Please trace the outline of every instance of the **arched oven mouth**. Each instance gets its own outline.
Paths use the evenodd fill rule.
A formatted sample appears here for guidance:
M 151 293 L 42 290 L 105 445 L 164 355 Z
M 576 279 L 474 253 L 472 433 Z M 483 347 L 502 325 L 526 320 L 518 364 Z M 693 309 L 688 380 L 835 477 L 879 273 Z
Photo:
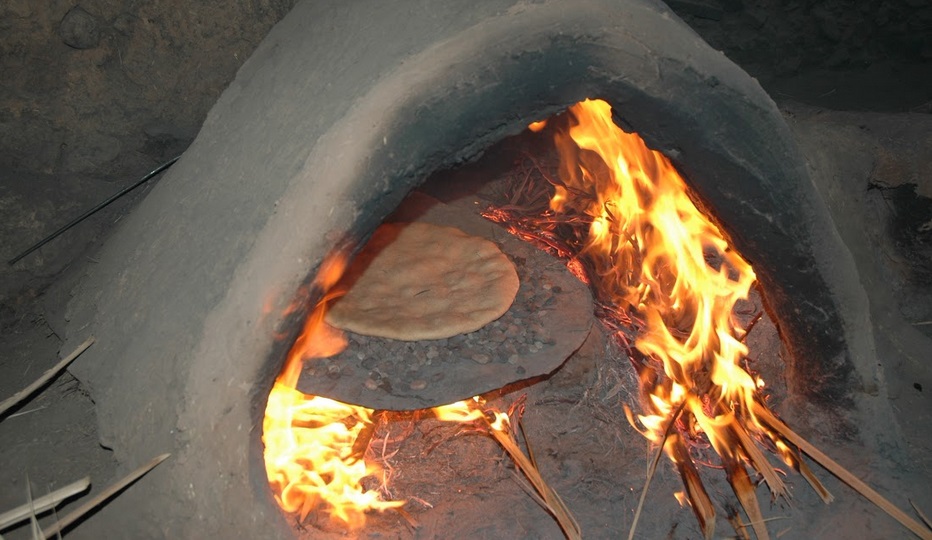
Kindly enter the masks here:
M 704 383 L 687 377 L 682 390 L 696 398 L 678 402 L 661 379 L 681 377 L 680 368 L 665 368 L 672 359 L 659 361 L 664 352 L 640 343 L 644 334 L 656 334 L 638 314 L 653 301 L 644 297 L 626 308 L 612 276 L 616 272 L 631 272 L 623 266 L 659 257 L 648 248 L 632 262 L 620 254 L 626 237 L 648 242 L 641 232 L 616 232 L 606 247 L 620 266 L 606 268 L 586 244 L 600 215 L 613 227 L 623 228 L 625 202 L 588 185 L 611 187 L 607 163 L 568 143 L 570 127 L 580 124 L 579 115 L 585 102 L 491 147 L 475 162 L 437 173 L 412 191 L 385 220 L 379 229 L 421 223 L 456 227 L 492 240 L 514 260 L 524 289 L 506 315 L 476 331 L 457 334 L 450 339 L 383 338 L 347 330 L 334 350 L 328 345 L 338 331 L 325 323 L 325 312 L 347 292 L 342 280 L 327 291 L 325 286 L 289 357 L 301 363 L 301 374 L 284 383 L 307 394 L 297 398 L 286 438 L 295 442 L 307 438 L 308 455 L 294 446 L 286 451 L 321 470 L 365 462 L 368 468 L 347 484 L 290 477 L 275 465 L 268 471 L 276 497 L 300 525 L 320 530 L 365 529 L 390 536 L 400 527 L 420 527 L 417 516 L 427 510 L 449 513 L 470 524 L 501 504 L 516 504 L 497 487 L 500 469 L 475 463 L 475 457 L 493 458 L 482 442 L 456 440 L 463 431 L 463 416 L 445 414 L 449 406 L 483 413 L 467 419 L 468 431 L 498 440 L 506 435 L 489 427 L 487 420 L 501 414 L 519 426 L 530 456 L 534 445 L 520 422 L 523 417 L 570 435 L 561 443 L 542 436 L 556 464 L 577 459 L 592 463 L 586 473 L 609 479 L 615 486 L 633 483 L 614 467 L 601 468 L 584 449 L 590 444 L 569 441 L 576 430 L 606 434 L 632 426 L 666 449 L 684 481 L 681 501 L 693 508 L 703 533 L 708 536 L 715 527 L 715 510 L 696 464 L 722 461 L 729 482 L 752 522 L 764 521 L 751 484 L 742 480 L 743 468 L 730 455 L 751 455 L 751 473 L 766 478 L 774 496 L 785 496 L 785 487 L 755 447 L 743 448 L 760 435 L 772 438 L 772 448 L 789 448 L 793 443 L 772 426 L 794 438 L 798 436 L 771 413 L 769 404 L 787 399 L 786 388 L 763 390 L 764 379 L 783 384 L 784 365 L 773 345 L 781 340 L 758 289 L 727 310 L 741 322 L 722 331 L 753 343 L 752 353 L 736 356 L 735 366 L 756 385 L 753 408 L 741 414 L 744 404 L 726 399 L 720 413 L 715 411 L 722 392 L 697 389 Z M 489 339 L 509 327 L 526 302 L 534 312 L 566 322 L 568 328 L 554 340 L 566 349 L 541 344 L 520 351 L 522 339 Z M 645 222 L 652 223 L 651 208 L 664 208 L 664 181 L 652 162 L 637 163 L 635 150 L 617 174 L 649 175 L 657 190 L 639 194 Z M 713 273 L 727 267 L 728 283 L 739 287 L 741 259 L 726 262 L 730 248 L 716 254 L 713 241 L 697 233 L 693 244 L 700 246 L 702 264 Z M 545 270 L 543 279 L 528 270 L 547 268 L 547 262 L 511 245 L 521 238 L 539 258 L 545 251 L 563 259 L 557 264 L 577 287 L 562 281 L 555 295 L 539 286 L 559 279 L 560 271 Z M 264 424 L 274 431 L 267 439 L 266 463 L 283 461 L 278 442 L 280 435 L 278 382 Z M 551 513 L 569 538 L 579 531 L 568 510 L 542 502 L 551 489 L 542 478 L 539 503 Z M 590 500 L 570 486 L 584 481 L 584 477 L 556 478 L 570 492 L 575 508 L 598 509 L 611 502 L 601 499 Z M 326 432 L 326 422 L 346 426 L 350 417 L 359 430 L 349 441 L 335 442 Z M 308 400 L 335 399 L 347 405 L 328 421 L 323 407 L 307 417 Z M 826 502 L 832 497 L 804 464 L 799 470 Z M 666 326 L 680 337 L 659 348 L 674 347 L 699 329 Z M 521 456 L 513 456 L 520 465 L 515 469 L 537 480 L 541 472 Z M 590 531 L 613 527 L 584 511 L 582 520 Z M 544 419 L 560 416 L 559 409 L 568 407 L 576 413 L 568 417 L 573 429 Z M 348 488 L 373 497 L 356 505 L 342 496 Z M 482 482 L 485 505 L 475 502 L 469 485 Z M 585 209 L 586 214 L 563 214 L 554 207 L 565 204 Z M 655 415 L 635 420 L 630 409 L 638 404 Z M 717 436 L 708 421 L 736 422 Z M 688 187 L 682 185 L 682 198 L 699 215 Z M 790 467 L 799 468 L 803 454 L 784 455 Z M 334 265 L 325 262 L 314 281 L 318 284 Z M 315 427 L 296 435 L 290 433 L 295 426 L 305 426 L 310 418 Z M 318 446 L 329 446 L 330 462 L 315 453 Z M 686 224 L 689 210 L 684 208 L 672 217 Z M 457 492 L 428 487 L 427 477 Z M 643 232 L 665 234 L 657 225 L 646 224 Z M 574 185 L 570 178 L 578 168 L 586 178 Z M 436 451 L 445 444 L 462 446 L 465 450 Z M 672 260 L 654 264 L 653 270 L 675 266 Z M 566 303 L 565 296 L 582 300 L 583 308 Z M 715 478 L 713 490 L 728 489 L 728 484 Z M 559 534 L 553 523 L 550 531 L 535 528 L 541 535 Z M 709 439 L 720 454 L 707 457 Z M 363 509 L 383 511 L 366 520 Z M 559 323 L 540 332 L 559 334 Z M 756 525 L 756 534 L 767 536 L 766 526 Z M 538 133 L 542 124 L 563 126 Z M 598 321 L 590 333 L 590 317 L 595 311 Z M 658 400 L 669 400 L 669 409 L 657 408 Z M 710 373 L 716 369 L 710 364 L 695 373 Z M 471 529 L 466 524 L 456 535 L 467 535 Z M 624 447 L 632 442 L 614 432 Z M 343 245 L 329 256 L 343 257 Z M 454 467 L 447 460 L 460 452 Z M 623 140 L 640 141 L 635 133 Z M 419 493 L 433 494 L 428 503 Z M 591 147 L 611 146 L 607 140 Z M 477 402 L 466 399 L 483 393 Z M 367 254 L 363 264 L 374 264 Z M 544 294 L 543 304 L 534 289 Z M 737 378 L 723 385 L 740 384 Z M 690 412 L 687 403 L 700 407 Z M 325 434 L 315 440 L 315 430 Z
M 616 107 L 615 123 L 642 136 L 650 148 L 663 152 L 687 180 L 695 198 L 754 267 L 787 351 L 789 394 L 821 407 L 847 407 L 877 382 L 871 330 L 863 315 L 865 301 L 851 257 L 837 234 L 787 126 L 773 102 L 751 78 L 703 42 L 659 2 L 588 0 L 569 13 L 560 2 L 516 3 L 503 1 L 466 7 L 447 3 L 433 10 L 414 10 L 399 3 L 301 4 L 271 32 L 212 111 L 195 143 L 104 249 L 101 260 L 72 304 L 72 340 L 91 327 L 97 336 L 109 335 L 74 368 L 98 399 L 102 435 L 122 461 L 141 461 L 152 447 L 174 450 L 176 458 L 152 474 L 152 488 L 126 498 L 125 506 L 149 497 L 150 519 L 126 525 L 144 537 L 167 527 L 180 537 L 211 530 L 247 537 L 295 534 L 272 498 L 262 459 L 261 428 L 270 389 L 306 317 L 325 291 L 313 282 L 320 266 L 334 250 L 357 247 L 429 174 L 474 161 L 499 142 L 587 97 L 602 98 Z M 364 19 L 384 33 L 353 30 Z M 385 44 L 372 35 L 401 36 Z

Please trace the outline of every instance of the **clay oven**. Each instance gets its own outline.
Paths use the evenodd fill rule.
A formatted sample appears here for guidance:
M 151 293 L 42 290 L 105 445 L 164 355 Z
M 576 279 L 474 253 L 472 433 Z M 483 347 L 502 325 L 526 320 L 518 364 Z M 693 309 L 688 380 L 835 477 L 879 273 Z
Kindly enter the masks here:
M 812 381 L 791 391 L 821 404 L 849 402 L 852 389 L 875 385 L 872 335 L 864 317 L 866 300 L 849 253 L 839 239 L 777 107 L 753 79 L 704 42 L 662 4 L 648 0 L 523 1 L 491 0 L 483 2 L 306 2 L 297 6 L 265 39 L 212 110 L 195 142 L 104 248 L 71 302 L 69 340 L 77 343 L 93 332 L 99 341 L 73 369 L 89 385 L 98 406 L 102 437 L 123 463 L 141 462 L 154 451 L 175 453 L 147 482 L 114 503 L 128 515 L 121 531 L 128 537 L 169 536 L 265 537 L 292 534 L 268 491 L 257 431 L 271 384 L 305 314 L 320 292 L 307 285 L 326 254 L 344 242 L 359 243 L 431 172 L 475 159 L 496 142 L 587 97 L 603 98 L 621 111 L 616 121 L 668 156 L 742 254 L 754 263 L 772 314 L 791 353 L 791 381 Z

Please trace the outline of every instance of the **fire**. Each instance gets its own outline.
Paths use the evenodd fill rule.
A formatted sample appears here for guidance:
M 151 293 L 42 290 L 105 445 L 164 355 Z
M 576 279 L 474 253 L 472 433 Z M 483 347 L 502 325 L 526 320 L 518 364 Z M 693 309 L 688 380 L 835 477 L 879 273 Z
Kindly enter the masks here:
M 363 478 L 380 476 L 381 471 L 375 464 L 366 462 L 355 447 L 360 433 L 372 424 L 371 409 L 346 404 L 318 396 L 306 395 L 295 389 L 303 363 L 309 360 L 334 356 L 346 347 L 346 339 L 342 333 L 324 323 L 327 296 L 307 318 L 303 331 L 290 352 L 284 368 L 274 385 L 269 397 L 263 424 L 264 457 L 270 485 L 280 506 L 287 512 L 299 514 L 301 521 L 314 507 L 323 506 L 335 520 L 354 528 L 364 525 L 366 510 L 381 511 L 402 506 L 404 501 L 382 501 L 378 491 L 365 489 L 362 484 Z M 341 252 L 325 261 L 313 285 L 327 292 L 343 273 L 348 257 Z
M 488 423 L 488 427 L 493 436 L 497 433 L 509 433 L 511 422 L 508 414 L 494 409 L 485 407 L 485 401 L 479 396 L 475 396 L 470 400 L 465 400 L 432 408 L 431 411 L 437 419 L 445 422 L 462 423 L 467 423 L 484 420 Z
M 719 228 L 702 213 L 691 199 L 685 182 L 665 155 L 649 149 L 639 136 L 623 131 L 614 124 L 609 103 L 588 99 L 569 108 L 565 116 L 554 121 L 554 140 L 560 159 L 558 179 L 537 168 L 553 187 L 548 210 L 525 209 L 537 213 L 531 217 L 511 208 L 492 209 L 484 214 L 490 219 L 508 223 L 509 229 L 564 258 L 575 275 L 584 274 L 596 297 L 602 321 L 624 345 L 630 344 L 624 331 L 634 326 L 639 330 L 632 346 L 641 357 L 633 359 L 640 376 L 645 412 L 636 420 L 625 406 L 629 422 L 673 459 L 686 485 L 687 498 L 708 538 L 714 533 L 714 509 L 687 450 L 687 441 L 704 432 L 721 459 L 728 478 L 752 522 L 760 515 L 745 466 L 756 469 L 776 497 L 787 495 L 782 481 L 755 441 L 768 441 L 789 465 L 800 470 L 799 456 L 768 421 L 759 421 L 757 416 L 768 410 L 761 400 L 763 381 L 747 372 L 740 364 L 749 351 L 742 341 L 745 333 L 733 315 L 735 304 L 747 298 L 756 278 L 752 266 L 731 248 Z M 760 522 L 753 527 L 760 537 L 766 537 L 766 528 Z M 529 129 L 538 131 L 552 127 L 535 122 Z M 809 482 L 818 483 L 810 474 L 803 472 Z
M 481 409 L 481 399 L 477 396 L 472 398 L 471 402 L 466 400 L 432 408 L 431 410 L 436 418 L 442 421 L 465 423 L 476 421 L 484 418 L 484 413 Z
M 594 271 L 589 275 L 605 301 L 630 308 L 642 318 L 646 326 L 634 345 L 644 355 L 659 362 L 665 376 L 649 393 L 650 414 L 639 417 L 648 437 L 659 442 L 667 418 L 682 402 L 713 441 L 723 428 L 720 421 L 735 410 L 750 417 L 759 382 L 739 365 L 748 352 L 740 337 L 743 333 L 731 314 L 736 303 L 747 298 L 755 277 L 752 267 L 730 248 L 721 231 L 696 208 L 680 175 L 665 156 L 648 148 L 638 135 L 626 133 L 614 124 L 608 102 L 587 100 L 570 108 L 572 122 L 568 132 L 558 133 L 556 143 L 561 155 L 561 184 L 550 202 L 552 211 L 587 215 L 592 222 L 578 257 L 589 261 Z
M 760 397 L 764 382 L 748 373 L 740 364 L 749 351 L 742 341 L 745 333 L 733 316 L 735 304 L 747 298 L 755 277 L 752 267 L 730 247 L 722 232 L 701 213 L 689 196 L 686 184 L 666 157 L 648 148 L 638 135 L 625 133 L 613 123 L 609 103 L 589 99 L 568 109 L 569 128 L 556 131 L 555 140 L 561 159 L 559 180 L 548 179 L 554 187 L 547 212 L 529 219 L 512 208 L 489 209 L 484 215 L 495 221 L 508 221 L 510 230 L 566 259 L 569 270 L 593 288 L 604 324 L 627 344 L 621 329 L 635 322 L 640 331 L 633 345 L 643 358 L 636 362 L 647 411 L 636 420 L 625 406 L 629 422 L 673 459 L 687 489 L 675 494 L 680 503 L 694 509 L 706 539 L 714 534 L 715 513 L 684 441 L 703 432 L 708 437 L 758 538 L 769 538 L 746 465 L 758 473 L 775 496 L 786 496 L 784 484 L 755 441 L 767 441 L 788 465 L 800 472 L 826 503 L 833 498 L 802 461 L 800 451 L 790 446 L 790 441 L 854 487 L 863 484 L 795 434 L 770 412 Z M 349 256 L 340 250 L 325 261 L 313 287 L 326 293 L 312 312 L 269 396 L 263 427 L 264 456 L 270 485 L 281 508 L 304 519 L 313 508 L 322 505 L 334 519 L 353 528 L 364 524 L 366 511 L 400 508 L 405 501 L 382 501 L 379 491 L 363 488 L 363 479 L 380 476 L 381 468 L 364 460 L 374 410 L 297 392 L 296 385 L 304 361 L 333 356 L 347 347 L 345 335 L 323 322 L 327 303 L 338 295 L 331 290 L 345 269 Z M 438 420 L 478 425 L 505 448 L 569 538 L 581 538 L 580 528 L 558 495 L 543 481 L 532 458 L 524 455 L 515 440 L 510 417 L 475 398 L 431 409 Z M 883 508 L 920 536 L 928 532 L 911 519 Z M 551 127 L 548 120 L 531 123 L 529 130 L 539 132 Z M 879 498 L 868 486 L 855 488 Z

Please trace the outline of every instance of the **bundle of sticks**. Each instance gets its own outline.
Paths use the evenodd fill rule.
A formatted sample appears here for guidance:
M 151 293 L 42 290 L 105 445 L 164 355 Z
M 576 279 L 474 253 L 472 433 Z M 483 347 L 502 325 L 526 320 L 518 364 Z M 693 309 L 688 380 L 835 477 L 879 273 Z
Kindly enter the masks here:
M 932 531 L 907 515 L 867 485 L 794 432 L 769 409 L 762 395 L 756 394 L 751 403 L 731 403 L 718 399 L 716 391 L 701 374 L 692 373 L 686 386 L 689 390 L 675 410 L 664 413 L 652 405 L 646 394 L 642 405 L 665 418 L 664 438 L 659 442 L 658 460 L 662 450 L 672 459 L 684 483 L 686 496 L 705 537 L 710 539 L 714 533 L 715 510 L 690 452 L 689 440 L 697 437 L 708 419 L 730 418 L 728 425 L 715 428 L 716 436 L 712 441 L 728 480 L 757 538 L 768 539 L 769 535 L 756 493 L 757 485 L 748 469 L 767 484 L 774 498 L 789 496 L 786 487 L 762 448 L 775 452 L 803 477 L 825 503 L 831 503 L 833 497 L 802 458 L 804 453 L 864 496 L 921 538 L 932 538 Z M 501 184 L 491 196 L 492 203 L 483 214 L 486 218 L 502 224 L 513 234 L 566 261 L 570 270 L 585 283 L 591 283 L 598 270 L 591 259 L 580 257 L 592 220 L 584 215 L 552 212 L 548 206 L 557 186 L 564 190 L 571 189 L 556 176 L 557 166 L 525 153 L 515 173 Z M 642 382 L 642 390 L 673 382 L 661 380 L 668 376 L 657 360 L 642 354 L 631 345 L 645 325 L 632 310 L 620 305 L 593 286 L 597 318 L 627 352 Z M 747 526 L 738 524 L 739 533 L 747 537 Z M 636 423 L 628 410 L 631 425 Z M 583 192 L 574 196 L 587 197 Z

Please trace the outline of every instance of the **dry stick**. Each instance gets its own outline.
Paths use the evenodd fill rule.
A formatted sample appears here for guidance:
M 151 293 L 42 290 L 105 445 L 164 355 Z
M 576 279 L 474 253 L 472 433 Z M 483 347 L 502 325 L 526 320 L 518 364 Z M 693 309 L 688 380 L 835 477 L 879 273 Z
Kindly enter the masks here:
M 0 530 L 19 522 L 29 518 L 31 513 L 39 514 L 55 506 L 62 501 L 86 490 L 90 484 L 90 476 L 65 486 L 37 499 L 8 511 L 0 515 Z
M 393 507 L 392 510 L 399 514 L 407 523 L 411 528 L 411 529 L 416 530 L 420 528 L 420 524 L 417 519 L 412 516 L 409 512 L 405 510 L 401 507 Z
M 682 439 L 678 433 L 672 433 L 669 442 L 672 456 L 685 486 L 688 499 L 706 540 L 711 539 L 714 533 L 715 525 L 715 509 L 702 483 L 701 478 Z
M 671 417 L 666 426 L 658 449 L 649 467 L 643 488 L 628 536 L 628 540 L 633 540 L 639 517 L 642 511 L 648 489 L 655 472 L 663 451 L 665 444 L 678 417 L 682 411 L 686 403 L 685 399 L 680 404 Z M 626 407 L 626 412 L 630 410 Z
M 0 403 L 0 415 L 28 397 L 54 377 L 88 348 L 95 341 L 95 337 L 89 337 L 85 342 L 78 346 L 78 348 L 69 355 L 47 371 L 38 379 L 30 385 L 9 398 Z
M 796 464 L 796 469 L 806 480 L 815 492 L 818 494 L 825 504 L 829 504 L 834 501 L 834 497 L 815 475 L 809 466 L 803 461 L 802 456 L 797 453 L 799 452 L 794 452 L 794 457 Z
M 489 431 L 495 439 L 509 454 L 544 500 L 547 508 L 553 515 L 569 540 L 581 540 L 581 531 L 577 522 L 556 492 L 546 484 L 538 471 L 520 449 L 509 434 L 489 426 Z
M 534 468 L 539 470 L 535 455 L 529 441 L 524 428 L 522 420 L 519 418 L 517 423 L 521 434 L 524 440 L 526 449 L 527 449 L 527 454 L 531 463 Z
M 154 458 L 147 463 L 141 466 L 104 490 L 96 496 L 79 507 L 67 515 L 47 530 L 43 531 L 44 537 L 47 539 L 57 534 L 92 510 L 106 501 L 131 484 L 150 471 L 170 456 L 170 453 L 165 453 Z
M 759 540 L 769 540 L 769 534 L 758 501 L 755 488 L 744 466 L 731 455 L 722 455 L 722 461 L 729 483 L 748 517 L 756 535 Z
M 929 518 L 925 516 L 925 514 L 909 499 L 910 504 L 914 510 L 928 527 L 932 528 L 932 522 L 930 522 Z
M 732 425 L 731 430 L 738 438 L 754 469 L 760 473 L 773 494 L 777 497 L 787 497 L 786 487 L 769 462 L 745 430 L 743 426 L 739 425 Z
M 30 525 L 32 536 L 34 540 L 41 540 L 41 529 L 38 523 L 37 515 L 35 511 L 30 511 L 29 515 Z M 31 506 L 33 505 L 33 499 L 31 485 L 27 472 L 26 478 L 27 504 Z
M 732 526 L 736 533 L 741 539 L 746 540 L 751 540 L 749 533 L 745 524 L 741 522 L 740 515 L 736 510 L 735 514 L 727 516 L 727 519 Z
M 932 540 L 932 529 L 927 528 L 907 515 L 893 504 L 861 480 L 793 431 L 785 424 L 774 416 L 769 410 L 755 403 L 755 414 L 762 418 L 765 422 L 821 465 L 915 534 L 925 540 Z

